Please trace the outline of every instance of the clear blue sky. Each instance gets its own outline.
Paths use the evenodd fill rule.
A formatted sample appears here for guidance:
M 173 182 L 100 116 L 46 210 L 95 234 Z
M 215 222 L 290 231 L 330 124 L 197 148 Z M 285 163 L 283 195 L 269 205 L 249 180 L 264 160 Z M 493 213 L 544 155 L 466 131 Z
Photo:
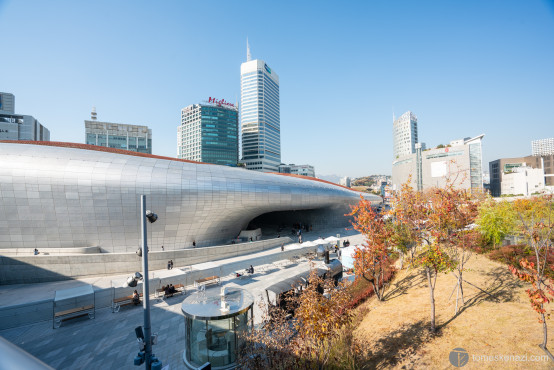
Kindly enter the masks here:
M 397 116 L 410 109 L 418 116 L 420 140 L 431 146 L 484 133 L 483 164 L 488 170 L 488 162 L 501 157 L 529 155 L 533 139 L 554 137 L 554 1 L 546 1 L 260 1 L 0 1 L 0 32 L 2 36 L 0 64 L 0 91 L 16 94 L 16 113 L 32 114 L 51 130 L 51 141 L 84 142 L 84 120 L 89 118 L 92 105 L 96 105 L 99 120 L 147 125 L 153 129 L 153 154 L 176 156 L 176 134 L 182 107 L 213 97 L 234 101 L 240 96 L 240 65 L 246 58 L 246 40 L 248 36 L 253 57 L 265 60 L 280 76 L 282 159 L 285 163 L 314 164 L 318 175 L 358 176 L 391 173 L 393 108 Z

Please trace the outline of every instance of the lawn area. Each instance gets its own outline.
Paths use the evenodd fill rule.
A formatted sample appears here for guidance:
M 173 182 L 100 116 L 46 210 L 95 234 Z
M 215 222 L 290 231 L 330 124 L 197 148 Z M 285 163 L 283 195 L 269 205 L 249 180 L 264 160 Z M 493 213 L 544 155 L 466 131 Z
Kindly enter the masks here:
M 458 315 L 454 315 L 456 292 L 449 298 L 456 283 L 454 276 L 442 274 L 438 279 L 435 292 L 438 333 L 433 336 L 429 334 L 429 292 L 425 275 L 415 270 L 398 271 L 386 293 L 386 301 L 380 302 L 373 296 L 356 309 L 364 315 L 353 336 L 361 342 L 365 359 L 360 368 L 454 369 L 449 360 L 449 354 L 455 348 L 464 348 L 469 354 L 469 361 L 462 369 L 548 369 L 554 367 L 550 361 L 531 361 L 532 356 L 544 356 L 544 352 L 537 345 L 542 342 L 542 327 L 538 322 L 536 313 L 531 309 L 525 290 L 527 286 L 512 276 L 505 265 L 491 260 L 482 255 L 474 254 L 466 266 L 471 270 L 464 273 L 464 279 L 475 286 L 464 283 L 466 303 Z M 483 356 L 527 356 L 527 362 L 522 361 L 516 362 L 514 358 L 508 361 L 484 361 Z M 554 350 L 554 320 L 549 322 L 549 348 Z M 484 293 L 476 286 L 489 293 Z

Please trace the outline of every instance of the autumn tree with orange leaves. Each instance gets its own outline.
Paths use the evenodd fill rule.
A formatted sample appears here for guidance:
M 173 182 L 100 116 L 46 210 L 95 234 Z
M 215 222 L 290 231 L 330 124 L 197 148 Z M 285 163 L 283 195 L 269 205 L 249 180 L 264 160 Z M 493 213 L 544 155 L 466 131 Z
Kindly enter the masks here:
M 447 215 L 450 205 L 445 198 L 446 194 L 440 189 L 434 188 L 424 192 L 414 190 L 407 182 L 402 187 L 400 192 L 395 194 L 393 200 L 393 208 L 391 214 L 395 222 L 404 226 L 405 230 L 410 234 L 409 238 L 415 242 L 417 247 L 416 256 L 412 263 L 413 267 L 422 268 L 425 272 L 429 289 L 430 309 L 430 332 L 436 332 L 435 311 L 435 289 L 437 278 L 440 273 L 447 273 L 453 271 L 456 266 L 456 261 L 451 258 L 445 249 L 444 242 L 448 236 L 448 231 L 452 225 Z
M 365 238 L 365 242 L 355 250 L 354 256 L 354 268 L 357 276 L 361 277 L 372 284 L 373 290 L 378 300 L 383 301 L 386 288 L 385 279 L 385 274 L 387 270 L 391 268 L 390 249 L 394 246 L 393 241 L 393 237 L 395 232 L 393 223 L 385 221 L 382 217 L 378 216 L 371 206 L 370 202 L 361 197 L 360 201 L 357 205 L 352 207 L 352 211 L 350 215 L 354 218 L 352 222 L 354 229 L 360 232 Z
M 436 228 L 434 236 L 445 249 L 453 263 L 454 261 L 452 274 L 456 277 L 457 283 L 455 288 L 456 292 L 456 300 L 455 311 L 458 312 L 458 302 L 461 298 L 462 306 L 464 303 L 463 274 L 466 269 L 466 265 L 473 253 L 473 247 L 480 242 L 480 235 L 474 224 L 479 213 L 479 204 L 484 200 L 485 196 L 483 193 L 477 192 L 472 193 L 469 189 L 460 189 L 455 187 L 450 182 L 444 188 L 434 189 L 432 198 L 433 206 L 433 213 L 434 217 L 431 218 L 432 224 Z
M 554 280 L 547 273 L 554 270 L 552 262 L 554 229 L 554 204 L 552 195 L 518 200 L 514 202 L 514 207 L 519 223 L 516 227 L 526 240 L 528 248 L 532 252 L 533 262 L 526 258 L 520 259 L 518 267 L 510 266 L 511 272 L 519 279 L 532 285 L 527 291 L 533 310 L 537 312 L 543 331 L 543 342 L 538 346 L 548 355 L 550 359 L 554 361 L 554 357 L 547 348 L 548 329 L 546 320 L 549 318 L 550 314 L 546 307 L 554 298 Z
M 297 299 L 298 307 L 295 312 L 295 318 L 294 325 L 298 333 L 297 344 L 295 351 L 298 356 L 306 359 L 311 363 L 315 363 L 322 369 L 328 362 L 334 341 L 340 334 L 340 330 L 352 320 L 352 315 L 347 307 L 351 297 L 343 282 L 336 287 L 332 278 L 324 279 L 318 275 L 316 269 L 312 269 L 309 277 L 307 286 Z
M 279 307 L 268 307 L 265 303 L 261 305 L 263 325 L 241 335 L 245 343 L 241 348 L 237 361 L 241 368 L 250 369 L 290 369 L 303 368 L 307 369 L 328 367 L 335 368 L 345 359 L 332 357 L 333 347 L 341 334 L 341 330 L 352 321 L 352 315 L 348 308 L 351 297 L 343 283 L 336 286 L 331 278 L 324 279 L 318 275 L 318 271 L 313 265 L 307 284 L 301 291 L 290 290 L 285 299 L 296 308 L 292 319 L 287 311 Z

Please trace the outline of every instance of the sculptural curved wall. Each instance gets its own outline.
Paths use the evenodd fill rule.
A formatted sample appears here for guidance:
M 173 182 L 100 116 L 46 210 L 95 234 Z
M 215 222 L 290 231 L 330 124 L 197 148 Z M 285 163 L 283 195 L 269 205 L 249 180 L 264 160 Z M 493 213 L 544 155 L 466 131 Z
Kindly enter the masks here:
M 254 218 L 267 212 L 301 210 L 321 210 L 321 224 L 334 222 L 343 216 L 349 205 L 359 201 L 359 193 L 328 183 L 300 178 L 248 171 L 244 169 L 184 161 L 82 145 L 78 148 L 59 146 L 1 142 L 0 147 L 0 214 L 5 215 L 0 221 L 0 248 L 65 248 L 98 246 L 108 252 L 132 252 L 140 245 L 139 194 L 147 194 L 147 206 L 160 216 L 158 221 L 149 226 L 149 245 L 155 247 L 163 245 L 167 249 L 189 248 L 195 240 L 198 246 L 228 241 L 233 238 Z M 380 197 L 374 197 L 371 201 L 380 202 Z

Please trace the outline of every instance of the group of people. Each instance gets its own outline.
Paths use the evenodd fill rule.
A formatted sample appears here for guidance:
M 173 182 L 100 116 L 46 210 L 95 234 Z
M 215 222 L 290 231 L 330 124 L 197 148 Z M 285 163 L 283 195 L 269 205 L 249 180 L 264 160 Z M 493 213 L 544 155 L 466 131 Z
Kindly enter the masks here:
M 173 260 L 169 260 L 167 265 L 167 269 L 169 270 L 173 269 Z
M 346 240 L 344 240 L 342 244 L 343 244 L 343 247 L 347 247 L 351 244 L 350 243 L 348 239 Z
M 173 294 L 177 292 L 176 288 L 171 284 L 170 284 L 166 286 L 162 286 L 162 290 L 163 290 L 165 295 L 169 295 Z

